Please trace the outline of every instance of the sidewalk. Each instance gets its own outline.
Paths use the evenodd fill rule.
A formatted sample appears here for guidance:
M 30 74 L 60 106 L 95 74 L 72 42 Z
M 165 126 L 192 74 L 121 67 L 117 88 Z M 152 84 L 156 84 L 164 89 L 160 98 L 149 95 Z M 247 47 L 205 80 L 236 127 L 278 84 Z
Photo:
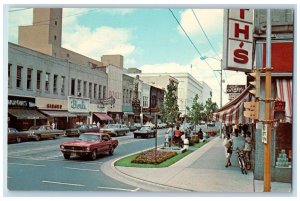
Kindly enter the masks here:
M 253 172 L 251 171 L 246 175 L 242 174 L 239 167 L 235 166 L 236 163 L 225 169 L 225 163 L 224 148 L 222 144 L 223 140 L 218 137 L 216 137 L 208 143 L 171 166 L 166 168 L 134 168 L 128 167 L 112 166 L 115 171 L 128 179 L 133 179 L 140 182 L 144 182 L 160 186 L 170 187 L 167 191 L 169 191 L 180 189 L 184 191 L 216 193 L 242 193 L 263 192 L 263 181 L 255 181 L 253 178 Z M 271 183 L 272 192 L 278 192 L 285 193 L 291 191 L 291 185 L 283 183 Z M 236 159 L 233 157 L 232 161 Z

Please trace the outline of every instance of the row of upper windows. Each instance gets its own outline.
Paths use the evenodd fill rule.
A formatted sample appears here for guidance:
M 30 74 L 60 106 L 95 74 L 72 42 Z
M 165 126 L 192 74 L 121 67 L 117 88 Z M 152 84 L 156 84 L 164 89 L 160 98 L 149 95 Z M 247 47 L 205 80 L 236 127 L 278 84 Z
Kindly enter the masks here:
M 81 97 L 88 97 L 91 99 L 103 99 L 107 97 L 106 92 L 107 94 L 107 90 L 106 86 L 90 82 L 84 81 L 78 79 L 72 78 L 71 81 L 71 95 Z M 76 82 L 77 80 L 77 84 Z M 88 95 L 87 93 L 88 91 Z
M 44 85 L 45 92 L 50 93 L 51 87 L 54 95 L 59 93 L 59 88 L 58 84 L 60 84 L 60 94 L 65 96 L 66 80 L 66 76 L 60 76 L 60 83 L 58 83 L 59 75 L 53 73 L 53 81 L 50 80 L 52 75 L 47 71 L 44 75 L 41 70 L 37 70 L 36 73 L 36 81 L 35 79 L 36 84 L 35 89 L 38 91 L 42 91 L 42 85 Z M 72 79 L 71 84 L 71 95 L 81 97 L 87 97 L 97 99 L 106 98 L 106 93 L 107 89 L 106 86 L 99 85 L 95 83 L 94 84 L 93 95 L 92 92 L 92 87 L 93 83 L 89 82 L 89 89 L 88 87 L 89 92 L 88 97 L 86 93 L 87 89 L 87 82 L 83 80 L 83 95 L 81 95 L 81 80 L 77 80 L 78 83 L 77 88 L 77 92 L 75 95 L 75 79 Z M 32 68 L 27 68 L 27 75 L 24 74 L 23 66 L 18 65 L 16 71 L 16 83 L 15 87 L 19 89 L 23 89 L 26 87 L 27 90 L 33 90 L 33 74 L 34 72 Z M 12 64 L 8 64 L 8 86 L 12 88 Z M 23 79 L 26 79 L 26 86 L 24 86 Z M 46 76 L 43 82 L 42 80 L 42 76 Z

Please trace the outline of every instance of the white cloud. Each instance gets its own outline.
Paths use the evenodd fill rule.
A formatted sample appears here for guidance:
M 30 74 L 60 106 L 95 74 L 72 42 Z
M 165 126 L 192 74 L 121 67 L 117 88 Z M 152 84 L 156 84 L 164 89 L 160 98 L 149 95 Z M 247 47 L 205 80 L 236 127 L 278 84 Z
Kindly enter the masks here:
M 212 70 L 220 70 L 220 62 L 216 61 L 209 63 L 212 67 L 212 69 L 203 61 L 196 57 L 190 64 L 182 65 L 175 63 L 168 63 L 149 65 L 144 65 L 140 67 L 143 73 L 189 73 L 199 81 L 203 81 L 207 83 L 212 89 L 213 93 L 213 101 L 219 105 L 220 101 L 220 74 Z M 225 80 L 225 83 L 223 83 L 223 92 L 225 92 L 227 84 L 246 84 L 246 77 L 243 72 L 227 71 L 223 71 L 223 80 Z M 222 95 L 222 102 L 224 106 L 228 101 L 228 95 L 224 93 Z M 192 68 L 190 67 L 192 63 Z

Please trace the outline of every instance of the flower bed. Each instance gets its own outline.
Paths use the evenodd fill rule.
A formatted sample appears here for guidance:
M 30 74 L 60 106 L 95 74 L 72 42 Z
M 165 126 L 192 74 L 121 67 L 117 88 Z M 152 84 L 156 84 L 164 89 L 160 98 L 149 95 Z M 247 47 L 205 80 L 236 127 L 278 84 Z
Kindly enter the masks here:
M 133 163 L 150 164 L 159 164 L 168 159 L 173 157 L 177 155 L 177 153 L 173 151 L 168 152 L 164 151 L 156 151 L 156 161 L 155 158 L 155 150 L 151 150 L 149 151 L 143 152 L 136 156 L 131 162 Z

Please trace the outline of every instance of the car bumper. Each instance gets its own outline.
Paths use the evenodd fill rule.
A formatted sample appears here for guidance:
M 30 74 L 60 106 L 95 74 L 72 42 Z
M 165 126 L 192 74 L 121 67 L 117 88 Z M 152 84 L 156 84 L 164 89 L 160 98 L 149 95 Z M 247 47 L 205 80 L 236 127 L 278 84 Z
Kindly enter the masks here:
M 64 154 L 66 154 L 80 156 L 86 156 L 90 154 L 91 152 L 92 151 L 78 150 L 73 150 L 65 149 L 61 149 L 61 152 Z

